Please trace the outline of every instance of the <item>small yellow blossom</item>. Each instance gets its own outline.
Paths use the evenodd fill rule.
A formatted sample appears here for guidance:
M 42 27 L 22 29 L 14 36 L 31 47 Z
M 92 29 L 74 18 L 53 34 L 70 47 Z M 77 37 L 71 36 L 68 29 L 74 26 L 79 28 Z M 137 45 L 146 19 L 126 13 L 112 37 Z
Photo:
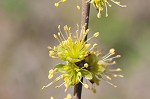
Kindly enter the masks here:
M 121 7 L 126 7 L 126 5 L 121 5 L 120 2 L 113 0 L 87 0 L 91 2 L 89 3 L 92 3 L 98 11 L 97 17 L 100 18 L 101 16 L 101 10 L 102 12 L 105 7 L 106 11 L 106 18 L 108 15 L 108 10 L 107 6 L 111 7 L 111 4 L 107 1 L 110 1 L 116 4 Z
M 96 51 L 95 53 L 91 51 L 91 53 L 89 53 L 88 58 L 87 56 L 85 60 L 89 66 L 88 67 L 88 71 L 92 73 L 92 77 L 94 77 L 89 81 L 93 84 L 99 85 L 99 82 L 102 80 L 106 81 L 109 84 L 115 87 L 117 87 L 117 86 L 113 84 L 106 80 L 111 80 L 112 78 L 110 77 L 123 77 L 123 75 L 115 74 L 113 72 L 121 71 L 121 69 L 120 68 L 114 69 L 109 69 L 109 66 L 114 64 L 117 62 L 113 61 L 113 59 L 121 57 L 119 56 L 121 55 L 117 55 L 112 57 L 112 55 L 116 54 L 115 53 L 115 50 L 114 49 L 110 49 L 108 54 L 107 54 L 103 56 L 98 54 L 101 52 Z M 95 93 L 95 91 L 96 93 L 95 88 L 90 89 Z
M 57 35 L 55 34 L 54 33 L 54 38 L 56 38 L 58 40 L 59 44 L 58 46 L 54 46 L 53 50 L 52 47 L 49 52 L 49 56 L 55 58 L 57 58 L 55 57 L 62 59 L 60 60 L 67 61 L 73 63 L 78 62 L 84 60 L 84 59 L 88 54 L 88 50 L 91 44 L 86 42 L 88 41 L 94 37 L 97 37 L 99 34 L 99 32 L 94 33 L 92 37 L 85 41 L 84 41 L 87 34 L 89 30 L 90 29 L 86 30 L 85 31 L 85 27 L 83 25 L 81 32 L 79 32 L 79 29 L 77 29 L 76 33 L 77 34 L 73 36 L 71 32 L 70 31 L 71 28 L 66 25 L 65 27 L 64 25 L 64 30 L 66 35 L 63 35 L 63 34 L 60 29 L 60 26 L 58 26 L 59 31 Z M 77 24 L 77 28 L 78 28 L 80 28 L 78 26 Z

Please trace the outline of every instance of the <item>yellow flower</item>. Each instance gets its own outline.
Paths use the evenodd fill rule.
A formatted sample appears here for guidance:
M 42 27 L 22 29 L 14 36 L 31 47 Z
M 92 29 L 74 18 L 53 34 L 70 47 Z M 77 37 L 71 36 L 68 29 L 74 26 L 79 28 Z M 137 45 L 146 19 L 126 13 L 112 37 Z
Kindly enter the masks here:
M 103 56 L 101 51 L 98 51 L 97 48 L 98 44 L 94 43 L 91 47 L 91 43 L 86 43 L 94 37 L 98 37 L 99 33 L 99 32 L 94 33 L 92 37 L 89 37 L 89 39 L 85 40 L 86 37 L 88 32 L 89 32 L 89 29 L 85 30 L 85 26 L 82 27 L 80 31 L 79 32 L 79 27 L 77 24 L 77 29 L 75 35 L 72 34 L 70 30 L 71 30 L 71 27 L 69 27 L 66 25 L 65 27 L 64 25 L 65 36 L 60 29 L 60 26 L 58 26 L 59 31 L 57 35 L 55 33 L 53 37 L 57 39 L 59 43 L 58 45 L 53 47 L 53 48 L 49 46 L 48 49 L 50 50 L 49 52 L 49 56 L 53 58 L 58 58 L 66 63 L 62 64 L 57 64 L 54 69 L 49 70 L 49 74 L 47 78 L 52 79 L 55 73 L 60 73 L 60 75 L 47 85 L 42 87 L 42 89 L 51 85 L 61 80 L 62 78 L 63 82 L 63 83 L 58 86 L 56 86 L 56 88 L 61 87 L 63 84 L 66 88 L 65 91 L 71 86 L 73 86 L 79 83 L 80 82 L 86 89 L 90 89 L 95 93 L 96 91 L 94 84 L 99 85 L 99 82 L 102 80 L 106 81 L 109 84 L 115 87 L 117 86 L 109 82 L 112 78 L 110 77 L 124 77 L 121 75 L 116 74 L 113 72 L 120 71 L 122 70 L 120 68 L 116 69 L 109 69 L 109 66 L 114 64 L 117 62 L 113 61 L 116 58 L 122 57 L 120 55 L 112 56 L 115 55 L 115 51 L 113 48 L 109 50 L 109 53 Z M 92 88 L 90 88 L 88 84 L 81 82 L 81 79 L 82 77 L 88 81 L 93 84 Z
M 88 65 L 87 71 L 88 70 L 92 75 L 92 79 L 90 80 L 89 81 L 93 84 L 99 85 L 99 82 L 102 80 L 106 81 L 109 84 L 115 87 L 117 87 L 117 86 L 109 82 L 110 79 L 111 81 L 111 77 L 123 77 L 123 75 L 115 74 L 114 73 L 114 72 L 121 71 L 121 69 L 120 68 L 114 69 L 109 69 L 110 64 L 111 65 L 113 65 L 117 62 L 113 61 L 113 59 L 121 57 L 120 55 L 112 56 L 115 54 L 115 50 L 114 49 L 110 49 L 109 53 L 103 56 L 102 56 L 101 52 L 95 51 L 91 51 L 88 56 L 89 57 L 86 57 L 85 61 Z M 93 86 L 91 90 L 95 93 L 96 91 L 94 87 Z
M 56 82 L 57 82 L 62 79 L 64 80 L 64 82 L 58 86 L 56 86 L 56 88 L 61 87 L 63 84 L 66 88 L 66 90 L 71 86 L 78 84 L 80 82 L 82 83 L 85 88 L 88 88 L 88 85 L 83 83 L 84 82 L 81 82 L 81 78 L 84 77 L 85 79 L 90 80 L 92 79 L 92 75 L 89 71 L 85 69 L 86 67 L 79 68 L 77 65 L 70 63 L 66 64 L 60 64 L 56 65 L 54 71 L 52 68 L 49 72 L 49 75 L 55 75 L 53 74 L 57 72 L 61 73 L 61 75 L 57 77 L 51 82 L 47 85 L 45 87 L 44 85 L 42 89 L 44 89 L 44 88 L 49 86 Z
M 61 32 L 60 27 L 59 25 L 58 27 L 59 31 L 57 35 L 55 34 L 54 33 L 54 38 L 56 38 L 58 40 L 59 44 L 58 46 L 54 46 L 53 49 L 50 47 L 49 46 L 50 51 L 49 52 L 49 56 L 53 58 L 59 58 L 64 61 L 68 61 L 69 62 L 74 63 L 84 60 L 86 56 L 87 56 L 89 51 L 88 50 L 91 44 L 86 42 L 91 39 L 91 38 L 96 37 L 99 35 L 99 32 L 94 33 L 92 37 L 88 39 L 89 40 L 84 41 L 86 36 L 89 31 L 89 29 L 85 30 L 85 26 L 82 27 L 81 31 L 79 31 L 79 26 L 77 25 L 78 30 L 77 28 L 75 35 L 73 35 L 70 31 L 71 28 L 66 25 L 65 27 L 64 25 L 64 30 L 66 35 L 64 36 L 65 35 Z
M 111 4 L 107 1 L 110 1 L 118 5 L 118 6 L 125 7 L 127 6 L 125 5 L 121 5 L 120 2 L 113 0 L 87 0 L 91 2 L 89 3 L 92 3 L 98 11 L 97 17 L 100 18 L 101 16 L 101 10 L 102 12 L 105 7 L 106 11 L 106 18 L 108 15 L 107 9 L 108 11 L 107 6 L 111 7 Z

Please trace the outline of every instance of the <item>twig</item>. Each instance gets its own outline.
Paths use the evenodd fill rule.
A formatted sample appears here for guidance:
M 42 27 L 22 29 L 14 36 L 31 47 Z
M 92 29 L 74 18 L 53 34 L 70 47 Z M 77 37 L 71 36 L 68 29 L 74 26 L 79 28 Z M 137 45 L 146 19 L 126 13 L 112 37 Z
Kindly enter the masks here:
M 85 30 L 87 30 L 88 29 L 89 19 L 90 8 L 90 4 L 88 1 L 86 4 L 85 0 L 82 0 L 82 9 L 81 22 L 81 29 L 84 25 L 85 26 Z M 82 88 L 82 84 L 80 83 L 78 83 L 78 84 L 74 86 L 74 95 L 73 99 L 81 99 Z M 85 41 L 87 40 L 87 36 L 86 34 Z M 83 82 L 83 78 L 82 77 L 81 82 Z M 86 27 L 85 25 L 86 23 Z

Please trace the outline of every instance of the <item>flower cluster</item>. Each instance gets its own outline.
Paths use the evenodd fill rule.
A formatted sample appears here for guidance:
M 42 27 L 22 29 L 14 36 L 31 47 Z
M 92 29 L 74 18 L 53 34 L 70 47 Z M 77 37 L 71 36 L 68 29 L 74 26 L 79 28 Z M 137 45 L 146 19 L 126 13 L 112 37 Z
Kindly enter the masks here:
M 97 17 L 100 18 L 101 16 L 101 10 L 102 12 L 105 7 L 106 11 L 105 9 L 106 12 L 106 18 L 108 15 L 108 6 L 111 7 L 111 4 L 108 2 L 110 1 L 121 7 L 126 7 L 126 5 L 121 5 L 121 3 L 117 1 L 113 0 L 85 0 L 86 4 L 88 2 L 93 4 L 96 9 L 97 11 L 98 9 L 98 12 Z M 63 3 L 67 1 L 68 0 L 61 0 L 56 3 L 55 4 L 56 7 L 58 7 L 60 3 Z M 77 3 L 77 9 L 80 10 L 80 7 Z M 77 0 L 77 1 L 78 1 L 79 0 Z
M 108 83 L 116 87 L 116 85 L 114 85 L 107 80 L 111 80 L 111 76 L 114 77 L 122 77 L 124 76 L 112 73 L 110 72 L 121 71 L 121 69 L 120 68 L 116 69 L 109 69 L 108 67 L 111 65 L 115 64 L 115 61 L 112 60 L 120 57 L 120 55 L 112 56 L 115 54 L 115 50 L 114 49 L 110 49 L 109 53 L 105 55 L 102 54 L 102 52 L 97 50 L 97 44 L 91 44 L 86 41 L 88 41 L 95 37 L 98 37 L 99 33 L 99 32 L 94 33 L 93 36 L 86 40 L 85 39 L 89 30 L 90 29 L 85 30 L 85 26 L 83 26 L 81 30 L 79 30 L 79 26 L 77 24 L 77 29 L 75 35 L 72 34 L 70 30 L 71 28 L 66 25 L 65 27 L 64 25 L 64 30 L 66 35 L 63 34 L 60 29 L 60 26 L 58 26 L 59 31 L 57 35 L 55 34 L 54 33 L 54 38 L 58 39 L 59 45 L 53 47 L 53 48 L 49 46 L 48 49 L 50 50 L 49 52 L 49 56 L 53 58 L 58 58 L 66 63 L 61 64 L 57 64 L 53 70 L 52 68 L 49 72 L 48 78 L 51 79 L 52 79 L 55 73 L 59 73 L 61 74 L 57 77 L 50 83 L 42 88 L 42 89 L 51 85 L 56 82 L 57 82 L 61 79 L 63 79 L 63 83 L 55 87 L 57 88 L 63 85 L 67 88 L 66 89 L 67 91 L 68 87 L 78 84 L 80 81 L 85 88 L 90 89 L 94 92 L 96 92 L 94 85 L 93 87 L 94 84 L 99 85 L 99 83 L 102 79 Z M 85 83 L 81 82 L 81 79 L 82 77 L 89 81 L 92 85 L 92 87 L 91 89 L 87 83 Z

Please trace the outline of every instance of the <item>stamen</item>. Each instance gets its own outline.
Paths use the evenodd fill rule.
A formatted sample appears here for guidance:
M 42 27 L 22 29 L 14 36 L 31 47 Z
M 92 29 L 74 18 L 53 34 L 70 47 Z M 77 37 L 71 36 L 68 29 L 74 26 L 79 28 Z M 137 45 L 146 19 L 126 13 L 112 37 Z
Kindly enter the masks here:
M 83 30 L 80 36 L 80 40 L 85 43 L 84 41 L 90 29 L 88 29 L 84 31 L 85 30 Z
M 61 2 L 66 2 L 66 0 L 60 0 L 59 2 L 55 3 L 55 6 L 58 7 Z
M 99 7 L 99 12 L 97 13 L 97 17 L 100 18 L 101 18 L 101 9 Z
M 109 71 L 113 72 L 118 71 L 122 71 L 122 69 L 118 68 L 116 69 L 109 69 Z
M 104 2 L 107 3 L 110 8 L 111 6 L 111 4 L 107 1 Z
M 48 87 L 54 83 L 55 82 L 52 82 L 48 84 L 47 85 L 42 87 L 41 89 L 43 90 L 43 89 Z
M 114 84 L 113 84 L 110 82 L 102 78 L 105 82 L 116 88 L 117 86 Z
M 99 32 L 97 32 L 92 35 L 95 37 L 99 36 Z
M 125 5 L 121 5 L 120 2 L 119 2 L 112 0 L 111 1 L 119 6 L 124 7 L 128 7 Z
M 50 50 L 52 49 L 50 46 L 46 47 Z
M 61 75 L 55 79 L 54 82 L 58 82 L 63 76 L 64 75 Z
M 63 79 L 63 75 L 61 75 L 47 85 L 42 87 L 42 89 L 46 88 L 53 84 L 54 82 L 58 82 L 62 77 Z
M 106 81 L 107 83 L 116 88 L 117 86 L 116 85 L 111 83 L 112 82 Z
M 92 50 L 93 48 L 93 51 L 97 49 L 96 48 L 98 44 L 94 43 L 96 44 L 92 44 L 94 45 L 89 49 Z
M 123 75 L 113 74 L 113 77 L 119 77 L 123 78 L 124 76 Z
M 82 85 L 87 89 L 90 87 L 86 84 Z
M 111 78 L 107 75 L 104 76 L 109 80 L 111 80 Z
M 114 50 L 113 48 L 109 50 L 109 53 L 102 57 L 102 60 L 106 61 L 107 58 L 115 54 L 115 48 Z M 118 57 L 118 56 L 117 55 L 117 57 Z M 110 59 L 109 58 L 109 60 L 110 60 Z
M 49 74 L 53 73 L 53 69 L 51 69 L 50 71 L 49 69 Z
M 95 32 L 97 33 L 94 33 L 92 37 L 88 38 L 85 42 L 87 42 L 93 38 L 98 36 L 99 34 L 99 32 Z
M 83 41 L 83 39 L 82 39 L 86 30 L 85 31 L 85 26 L 83 26 L 80 33 L 79 39 Z
M 58 38 L 56 34 L 52 35 L 55 36 L 53 37 L 57 39 L 60 44 L 61 42 Z
M 50 57 L 54 58 L 58 58 L 59 57 L 53 56 Z
M 86 49 L 90 47 L 91 46 L 90 42 L 89 44 L 85 44 L 84 48 Z
M 56 68 L 55 67 L 54 72 L 57 72 L 58 70 L 58 68 Z
M 53 74 L 49 74 L 48 77 L 49 79 L 53 78 Z
M 109 50 L 109 53 L 113 54 L 111 55 L 115 54 L 115 48 L 114 50 L 113 48 Z
M 49 56 L 51 56 L 51 57 L 55 55 L 55 52 L 53 51 L 49 51 Z
M 106 17 L 108 17 L 108 15 L 107 4 L 105 2 L 106 13 Z
M 102 57 L 103 62 L 104 61 L 113 54 L 109 53 L 107 54 L 106 55 Z
M 108 66 L 116 64 L 116 62 L 114 61 L 112 63 L 108 63 L 106 62 L 107 67 Z
M 90 87 L 88 85 L 83 83 L 84 82 L 80 82 L 82 81 L 78 78 L 79 82 L 87 89 Z
M 121 56 L 122 55 L 118 55 L 110 58 L 106 57 L 109 58 L 104 60 L 105 61 L 111 61 L 116 58 L 120 58 Z
M 77 23 L 77 27 L 76 34 L 77 40 L 79 40 L 78 33 L 79 35 L 79 25 Z
M 58 28 L 61 35 L 64 40 L 66 40 L 62 32 L 61 31 L 60 26 L 59 24 Z
M 62 43 L 63 39 L 61 37 L 60 32 L 58 32 L 59 39 L 60 39 Z
M 68 30 L 69 29 L 67 25 L 65 25 L 64 28 L 64 30 L 66 34 L 67 38 L 69 37 Z
M 57 51 L 57 47 L 55 45 L 53 49 L 55 51 Z
M 64 82 L 58 86 L 55 86 L 55 88 L 58 88 L 62 86 L 62 84 L 63 86 L 65 82 Z

